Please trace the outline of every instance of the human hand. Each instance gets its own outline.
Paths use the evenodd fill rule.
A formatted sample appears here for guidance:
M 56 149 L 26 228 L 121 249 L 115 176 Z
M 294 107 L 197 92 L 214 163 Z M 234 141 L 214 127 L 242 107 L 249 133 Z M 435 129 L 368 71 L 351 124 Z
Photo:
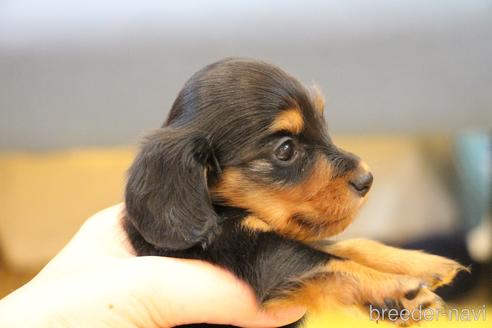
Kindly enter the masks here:
M 226 270 L 201 261 L 149 256 L 136 257 L 121 225 L 121 212 L 124 207 L 120 204 L 99 212 L 90 218 L 67 245 L 33 280 L 0 301 L 0 327 L 164 327 L 203 322 L 219 324 L 229 324 L 245 327 L 268 327 L 281 326 L 296 321 L 304 315 L 305 308 L 292 308 L 273 313 L 264 312 L 257 303 L 252 288 Z

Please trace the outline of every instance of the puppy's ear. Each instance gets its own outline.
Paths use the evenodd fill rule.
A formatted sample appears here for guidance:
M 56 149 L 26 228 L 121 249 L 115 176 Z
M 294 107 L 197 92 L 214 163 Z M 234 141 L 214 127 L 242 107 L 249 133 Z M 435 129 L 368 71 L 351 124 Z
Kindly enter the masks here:
M 125 195 L 126 210 L 129 220 L 139 232 L 146 241 L 160 248 L 175 250 L 187 249 L 195 245 L 200 245 L 204 248 L 209 245 L 220 231 L 217 215 L 213 209 L 207 186 L 207 165 L 217 163 L 207 140 L 202 134 L 184 129 L 163 128 L 154 132 L 147 137 L 141 150 L 130 169 Z

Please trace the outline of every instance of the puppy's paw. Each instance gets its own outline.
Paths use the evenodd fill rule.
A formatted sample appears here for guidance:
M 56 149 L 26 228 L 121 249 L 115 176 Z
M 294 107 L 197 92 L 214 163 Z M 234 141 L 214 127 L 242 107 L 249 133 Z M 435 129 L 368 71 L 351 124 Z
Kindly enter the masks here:
M 402 276 L 396 276 L 390 280 L 382 282 L 378 285 L 372 286 L 372 290 L 368 292 L 367 301 L 364 305 L 365 309 L 369 310 L 369 315 L 371 320 L 389 321 L 400 326 L 409 326 L 423 320 L 427 320 L 435 318 L 442 309 L 443 303 L 441 298 L 428 289 L 423 281 L 412 277 Z
M 424 281 L 428 288 L 432 290 L 444 285 L 451 283 L 459 271 L 465 271 L 469 272 L 469 269 L 457 262 L 453 260 L 440 256 L 415 251 L 411 254 L 413 258 L 411 262 L 416 265 L 408 266 L 408 269 L 398 273 L 415 277 Z

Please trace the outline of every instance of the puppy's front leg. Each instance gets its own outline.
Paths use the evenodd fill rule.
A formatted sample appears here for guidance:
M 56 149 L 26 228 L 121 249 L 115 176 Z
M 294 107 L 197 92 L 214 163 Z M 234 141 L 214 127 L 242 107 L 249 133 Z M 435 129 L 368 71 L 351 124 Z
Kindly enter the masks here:
M 421 279 L 432 291 L 440 286 L 450 283 L 459 271 L 468 269 L 457 262 L 447 258 L 414 250 L 406 250 L 388 246 L 376 241 L 364 239 L 352 239 L 348 240 L 324 244 L 320 243 L 314 246 L 327 252 L 382 272 L 407 275 Z
M 295 304 L 305 305 L 311 310 L 320 310 L 335 303 L 345 307 L 355 307 L 366 310 L 377 311 L 377 318 L 389 320 L 400 325 L 409 325 L 421 319 L 420 310 L 433 310 L 435 314 L 441 307 L 441 299 L 425 286 L 422 280 L 409 276 L 382 272 L 369 268 L 350 260 L 332 259 L 324 265 L 305 274 L 296 280 L 298 288 L 290 290 L 286 289 L 283 294 L 279 294 L 273 299 L 266 302 L 266 307 L 280 307 Z

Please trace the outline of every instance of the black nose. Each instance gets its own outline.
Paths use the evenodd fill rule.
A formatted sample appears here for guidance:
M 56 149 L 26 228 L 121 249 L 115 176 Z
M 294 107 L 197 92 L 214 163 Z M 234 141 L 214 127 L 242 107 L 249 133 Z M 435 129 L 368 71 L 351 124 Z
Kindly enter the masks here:
M 361 197 L 365 196 L 369 190 L 373 182 L 373 177 L 371 173 L 367 171 L 363 171 L 365 172 L 357 173 L 349 182 L 349 183 L 353 189 L 357 192 L 357 194 Z

